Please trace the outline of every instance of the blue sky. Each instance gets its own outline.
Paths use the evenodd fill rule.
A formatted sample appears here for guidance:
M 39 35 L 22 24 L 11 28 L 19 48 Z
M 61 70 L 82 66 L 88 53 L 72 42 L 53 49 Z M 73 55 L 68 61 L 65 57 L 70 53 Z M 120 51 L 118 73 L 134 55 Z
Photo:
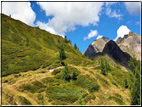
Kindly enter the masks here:
M 92 2 L 71 2 L 73 3 L 67 2 L 17 2 L 13 2 L 13 4 L 11 4 L 7 2 L 6 2 L 2 4 L 2 13 L 9 15 L 11 14 L 12 18 L 18 19 L 31 26 L 38 26 L 42 29 L 46 30 L 54 34 L 57 34 L 62 36 L 66 35 L 68 39 L 70 39 L 73 46 L 75 42 L 79 48 L 82 54 L 83 53 L 91 43 L 99 37 L 107 37 L 112 40 L 116 39 L 116 37 L 118 37 L 122 36 L 129 31 L 135 32 L 137 34 L 141 35 L 140 32 L 140 22 L 141 24 L 140 15 L 140 2 Z M 12 11 L 12 6 L 14 6 L 13 10 Z

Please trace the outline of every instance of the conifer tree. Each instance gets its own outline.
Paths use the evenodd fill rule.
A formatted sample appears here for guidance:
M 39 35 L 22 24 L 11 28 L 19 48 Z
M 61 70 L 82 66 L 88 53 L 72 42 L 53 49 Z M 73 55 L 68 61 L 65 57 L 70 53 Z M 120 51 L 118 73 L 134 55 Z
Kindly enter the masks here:
M 106 68 L 104 62 L 103 58 L 102 60 L 101 58 L 101 73 L 104 75 L 106 75 Z
M 71 45 L 71 40 L 69 38 L 69 42 Z
M 75 42 L 74 47 L 76 50 L 77 48 L 77 46 Z
M 70 79 L 70 77 L 68 69 L 68 65 L 66 63 L 65 66 L 62 72 L 62 79 L 66 81 L 69 81 Z
M 65 34 L 65 42 L 68 43 L 67 36 Z
M 66 57 L 66 55 L 64 51 L 63 45 L 61 45 L 59 52 L 60 53 L 59 56 L 60 61 L 62 62 L 62 59 L 63 61 Z
M 134 81 L 133 82 L 130 90 L 131 94 L 131 104 L 134 105 L 140 105 L 140 63 L 136 60 L 135 56 L 134 58 L 131 58 L 128 64 L 131 69 L 132 69 L 134 77 Z
M 73 80 L 76 80 L 77 76 L 76 72 L 74 70 L 72 73 L 72 76 L 71 76 Z
M 106 75 L 108 71 L 112 71 L 111 70 L 110 66 L 107 60 L 101 59 L 101 73 L 104 75 Z

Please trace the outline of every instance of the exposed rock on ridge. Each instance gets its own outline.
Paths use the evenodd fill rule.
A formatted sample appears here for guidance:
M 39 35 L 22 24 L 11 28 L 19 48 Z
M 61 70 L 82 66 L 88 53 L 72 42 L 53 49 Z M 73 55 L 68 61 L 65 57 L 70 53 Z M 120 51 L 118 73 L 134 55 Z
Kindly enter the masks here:
M 97 53 L 102 52 L 105 45 L 109 40 L 108 38 L 104 37 L 101 38 L 96 40 L 90 45 L 89 46 L 84 53 L 84 55 L 90 57 L 90 58 L 95 56 Z
M 119 47 L 114 41 L 110 40 L 105 46 L 103 50 L 103 54 L 107 54 L 113 59 L 117 62 L 118 62 L 122 65 L 128 67 L 128 61 L 129 61 L 131 56 L 127 53 L 122 51 Z
M 129 55 L 134 56 L 138 59 L 136 60 L 141 60 L 141 36 L 136 34 L 132 32 L 130 32 L 126 38 L 124 35 L 124 39 L 123 37 L 121 41 L 118 37 L 118 41 L 117 39 L 116 42 L 121 49 L 122 50 L 125 52 L 127 52 Z

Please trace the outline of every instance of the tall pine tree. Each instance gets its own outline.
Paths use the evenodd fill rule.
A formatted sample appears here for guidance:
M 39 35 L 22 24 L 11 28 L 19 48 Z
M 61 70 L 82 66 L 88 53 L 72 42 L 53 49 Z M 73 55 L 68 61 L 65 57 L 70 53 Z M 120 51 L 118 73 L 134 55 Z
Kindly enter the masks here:
M 62 63 L 62 59 L 63 61 L 66 57 L 66 55 L 64 51 L 63 45 L 60 46 L 59 54 L 59 58 Z
M 68 65 L 66 63 L 65 66 L 62 72 L 62 79 L 66 81 L 69 81 L 70 79 L 70 77 L 68 69 Z
M 67 36 L 65 34 L 65 42 L 68 43 Z

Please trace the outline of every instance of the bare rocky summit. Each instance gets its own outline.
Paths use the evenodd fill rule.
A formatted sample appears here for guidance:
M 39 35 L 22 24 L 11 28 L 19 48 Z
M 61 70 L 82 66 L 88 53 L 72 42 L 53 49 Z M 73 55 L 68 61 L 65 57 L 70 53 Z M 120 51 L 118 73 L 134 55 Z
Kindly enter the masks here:
M 91 44 L 89 46 L 84 53 L 84 55 L 90 57 L 90 58 L 95 56 L 95 54 L 96 54 L 103 51 L 103 49 L 105 45 L 109 40 L 109 39 L 105 37 L 101 37 L 103 38 L 100 38 L 96 40 Z
M 102 53 L 105 54 L 109 55 L 113 60 L 119 63 L 124 66 L 128 67 L 128 61 L 130 60 L 131 56 L 127 53 L 122 51 L 116 43 L 117 42 L 115 42 L 111 40 L 108 42 L 107 42 L 104 48 Z
M 127 52 L 129 55 L 134 56 L 138 59 L 136 60 L 141 60 L 141 36 L 136 34 L 132 32 L 130 32 L 126 38 L 124 35 L 124 38 L 121 38 L 123 40 L 119 40 L 121 39 L 119 37 L 116 41 L 116 42 L 121 49 L 122 50 L 125 52 Z

